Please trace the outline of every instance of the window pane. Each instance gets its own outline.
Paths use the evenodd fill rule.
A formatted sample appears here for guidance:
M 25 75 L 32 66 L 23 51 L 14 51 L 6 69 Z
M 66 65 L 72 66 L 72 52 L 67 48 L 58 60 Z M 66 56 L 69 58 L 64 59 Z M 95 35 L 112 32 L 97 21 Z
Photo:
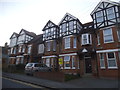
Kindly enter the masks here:
M 116 63 L 114 59 L 113 60 L 109 60 L 108 63 L 109 67 L 116 67 Z
M 65 56 L 64 59 L 64 64 L 65 68 L 68 67 L 70 67 L 70 56 Z
M 68 38 L 65 38 L 65 49 L 70 48 L 70 37 L 66 37 Z
M 100 11 L 96 13 L 96 14 L 97 21 L 98 23 L 103 21 L 103 13 L 104 12 Z
M 67 29 L 66 24 L 65 22 L 63 25 L 62 23 L 62 32 L 66 32 Z
M 104 35 L 111 35 L 112 34 L 112 30 L 109 28 L 104 30 Z
M 104 60 L 101 60 L 100 63 L 100 67 L 105 67 Z
M 104 31 L 104 42 L 109 42 L 113 41 L 112 29 L 110 28 L 106 29 Z
M 65 56 L 64 59 L 64 61 L 70 61 L 70 56 Z
M 114 55 L 114 53 L 110 52 L 112 53 L 108 53 L 108 58 L 110 59 L 111 58 L 115 58 Z
M 104 54 L 102 52 L 100 55 L 100 59 L 104 59 Z
M 105 36 L 105 42 L 108 42 L 113 41 L 112 36 Z
M 50 51 L 50 42 L 47 42 L 47 51 Z
M 73 21 L 72 21 L 70 22 L 69 23 L 69 30 L 73 30 L 74 26 L 73 25 Z
M 74 37 L 73 42 L 73 47 L 76 48 L 76 42 L 77 44 L 76 40 L 77 41 L 76 37 Z
M 108 19 L 111 19 L 115 18 L 114 8 L 113 7 L 108 9 L 107 10 L 107 15 Z

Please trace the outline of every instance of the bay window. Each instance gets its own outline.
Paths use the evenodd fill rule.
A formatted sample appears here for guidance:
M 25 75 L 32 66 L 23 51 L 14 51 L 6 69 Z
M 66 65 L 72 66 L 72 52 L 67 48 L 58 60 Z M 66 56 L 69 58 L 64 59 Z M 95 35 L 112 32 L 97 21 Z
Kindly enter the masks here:
M 92 44 L 91 43 L 91 35 L 89 34 L 82 34 L 82 45 Z

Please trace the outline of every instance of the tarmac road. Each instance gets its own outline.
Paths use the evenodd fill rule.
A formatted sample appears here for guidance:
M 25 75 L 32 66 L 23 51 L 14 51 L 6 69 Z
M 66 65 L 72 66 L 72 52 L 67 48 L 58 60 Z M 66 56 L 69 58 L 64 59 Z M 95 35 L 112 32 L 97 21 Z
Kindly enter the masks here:
M 5 88 L 44 88 L 36 85 L 35 85 L 27 83 L 20 81 L 11 79 L 4 77 L 2 77 L 2 86 L 3 90 Z

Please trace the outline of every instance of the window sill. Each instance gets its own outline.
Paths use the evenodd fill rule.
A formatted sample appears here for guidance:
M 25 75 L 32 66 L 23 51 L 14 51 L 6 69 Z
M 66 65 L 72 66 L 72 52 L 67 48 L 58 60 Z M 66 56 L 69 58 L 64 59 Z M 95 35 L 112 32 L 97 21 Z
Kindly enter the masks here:
M 70 69 L 70 67 L 66 67 L 63 69 Z
M 74 69 L 75 69 L 75 67 L 71 68 Z
M 104 67 L 100 67 L 100 69 L 107 69 Z
M 114 43 L 114 41 L 106 42 L 104 40 L 104 44 Z
M 118 67 L 108 67 L 108 69 L 118 69 Z

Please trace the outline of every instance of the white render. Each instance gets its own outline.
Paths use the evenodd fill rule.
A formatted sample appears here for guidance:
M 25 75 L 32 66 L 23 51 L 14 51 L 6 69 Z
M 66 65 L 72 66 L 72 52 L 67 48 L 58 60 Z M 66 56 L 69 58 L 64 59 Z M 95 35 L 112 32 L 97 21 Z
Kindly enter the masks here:
M 9 47 L 14 47 L 16 45 L 17 41 L 17 36 L 16 38 L 15 33 L 10 40 L 10 44 Z

